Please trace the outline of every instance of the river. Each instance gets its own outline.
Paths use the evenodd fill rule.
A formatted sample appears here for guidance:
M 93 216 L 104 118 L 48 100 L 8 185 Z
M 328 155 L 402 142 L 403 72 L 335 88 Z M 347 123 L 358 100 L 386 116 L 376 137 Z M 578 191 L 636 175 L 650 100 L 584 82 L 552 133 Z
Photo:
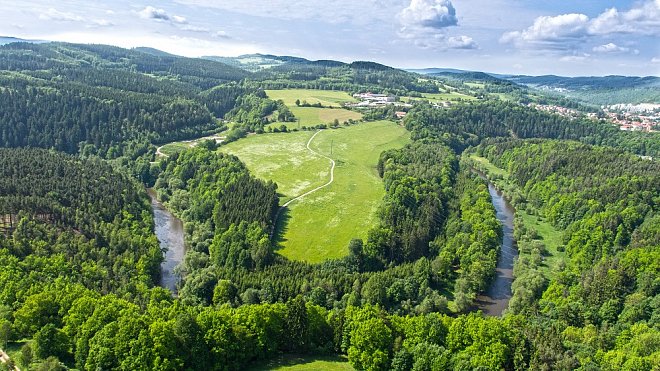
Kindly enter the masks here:
M 151 199 L 155 225 L 155 233 L 160 243 L 160 247 L 164 252 L 164 260 L 161 266 L 161 286 L 170 290 L 175 294 L 177 290 L 177 284 L 181 278 L 174 271 L 175 267 L 183 261 L 185 253 L 184 236 L 183 222 L 168 211 L 162 203 L 157 200 L 156 194 L 153 189 L 147 189 L 148 193 Z
M 489 182 L 488 187 L 496 213 L 496 217 L 500 221 L 503 231 L 503 236 L 501 248 L 496 268 L 496 275 L 489 288 L 485 293 L 477 297 L 477 303 L 478 307 L 485 315 L 496 316 L 500 316 L 507 307 L 512 294 L 511 288 L 513 281 L 513 263 L 518 254 L 515 244 L 513 233 L 514 218 L 515 210 L 504 197 L 502 193 L 496 189 L 493 184 Z

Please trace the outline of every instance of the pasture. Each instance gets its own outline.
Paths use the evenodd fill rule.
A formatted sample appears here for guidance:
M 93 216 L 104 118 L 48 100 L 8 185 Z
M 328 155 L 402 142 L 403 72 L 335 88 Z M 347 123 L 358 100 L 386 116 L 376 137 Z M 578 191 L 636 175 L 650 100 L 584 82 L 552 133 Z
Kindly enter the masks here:
M 278 232 L 281 246 L 279 253 L 293 260 L 301 260 L 315 263 L 334 258 L 346 256 L 348 244 L 353 237 L 366 238 L 367 232 L 377 221 L 376 213 L 384 195 L 382 182 L 377 173 L 376 166 L 381 152 L 388 149 L 401 147 L 410 141 L 409 134 L 403 127 L 388 121 L 379 121 L 325 130 L 318 134 L 310 144 L 311 149 L 335 160 L 334 182 L 327 187 L 292 203 L 281 219 Z M 263 179 L 271 179 L 277 183 L 282 196 L 280 204 L 328 182 L 331 165 L 329 160 L 307 150 L 306 145 L 314 131 L 255 135 L 221 147 L 221 151 L 234 154 L 244 161 L 252 173 Z

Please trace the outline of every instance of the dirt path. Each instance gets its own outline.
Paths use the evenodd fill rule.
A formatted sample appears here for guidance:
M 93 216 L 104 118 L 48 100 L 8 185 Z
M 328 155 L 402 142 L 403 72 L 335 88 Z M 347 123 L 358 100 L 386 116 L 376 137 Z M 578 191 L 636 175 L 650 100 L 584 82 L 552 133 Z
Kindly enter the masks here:
M 1 363 L 5 363 L 9 361 L 9 357 L 1 348 L 0 351 L 0 361 Z M 16 365 L 14 368 L 15 371 L 20 371 L 20 370 Z
M 284 204 L 279 208 L 275 217 L 273 225 L 273 231 L 271 234 L 271 240 L 280 215 L 283 210 L 292 203 L 320 190 L 328 186 L 334 182 L 334 172 L 336 164 L 333 159 L 311 149 L 310 145 L 314 138 L 323 130 L 321 129 L 316 132 L 308 141 L 306 145 L 307 149 L 314 154 L 327 159 L 331 162 L 330 177 L 330 181 L 322 185 L 295 197 Z

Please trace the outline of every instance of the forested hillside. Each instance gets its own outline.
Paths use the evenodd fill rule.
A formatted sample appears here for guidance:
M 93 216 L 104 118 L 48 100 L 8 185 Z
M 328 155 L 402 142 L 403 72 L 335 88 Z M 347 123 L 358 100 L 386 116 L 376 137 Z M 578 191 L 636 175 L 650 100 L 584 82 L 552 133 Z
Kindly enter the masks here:
M 109 158 L 127 155 L 134 157 L 144 154 L 144 149 L 135 153 L 129 142 L 143 143 L 142 148 L 149 144 L 198 136 L 221 129 L 210 111 L 220 117 L 234 107 L 236 98 L 245 91 L 234 84 L 223 88 L 223 95 L 216 90 L 204 92 L 215 86 L 243 79 L 247 76 L 243 71 L 215 62 L 171 56 L 160 56 L 108 46 L 49 43 L 43 44 L 11 43 L 0 48 L 0 144 L 6 147 L 33 147 L 52 148 L 73 154 L 81 150 Z
M 572 119 L 536 110 L 525 106 L 501 102 L 479 102 L 456 106 L 446 110 L 438 110 L 429 106 L 419 105 L 413 109 L 405 120 L 406 126 L 416 137 L 442 137 L 454 149 L 460 151 L 469 146 L 477 145 L 485 138 L 499 137 L 518 138 L 548 138 L 578 140 L 584 143 L 617 147 L 642 155 L 657 157 L 660 155 L 660 135 L 656 133 L 623 132 L 613 125 L 584 118 Z

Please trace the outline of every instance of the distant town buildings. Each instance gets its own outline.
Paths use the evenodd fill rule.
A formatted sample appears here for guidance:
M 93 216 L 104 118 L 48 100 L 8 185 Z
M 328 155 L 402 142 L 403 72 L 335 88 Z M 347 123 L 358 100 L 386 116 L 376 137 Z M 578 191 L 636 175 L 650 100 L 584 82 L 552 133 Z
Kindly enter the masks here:
M 587 113 L 586 116 L 592 119 L 597 120 L 605 119 L 615 125 L 619 126 L 620 130 L 650 132 L 655 130 L 655 127 L 660 126 L 660 105 L 656 104 L 643 104 L 637 105 L 623 104 L 608 106 L 601 106 L 603 113 Z M 573 109 L 555 105 L 528 104 L 530 106 L 542 111 L 558 114 L 565 117 L 572 118 L 583 117 L 583 113 Z

